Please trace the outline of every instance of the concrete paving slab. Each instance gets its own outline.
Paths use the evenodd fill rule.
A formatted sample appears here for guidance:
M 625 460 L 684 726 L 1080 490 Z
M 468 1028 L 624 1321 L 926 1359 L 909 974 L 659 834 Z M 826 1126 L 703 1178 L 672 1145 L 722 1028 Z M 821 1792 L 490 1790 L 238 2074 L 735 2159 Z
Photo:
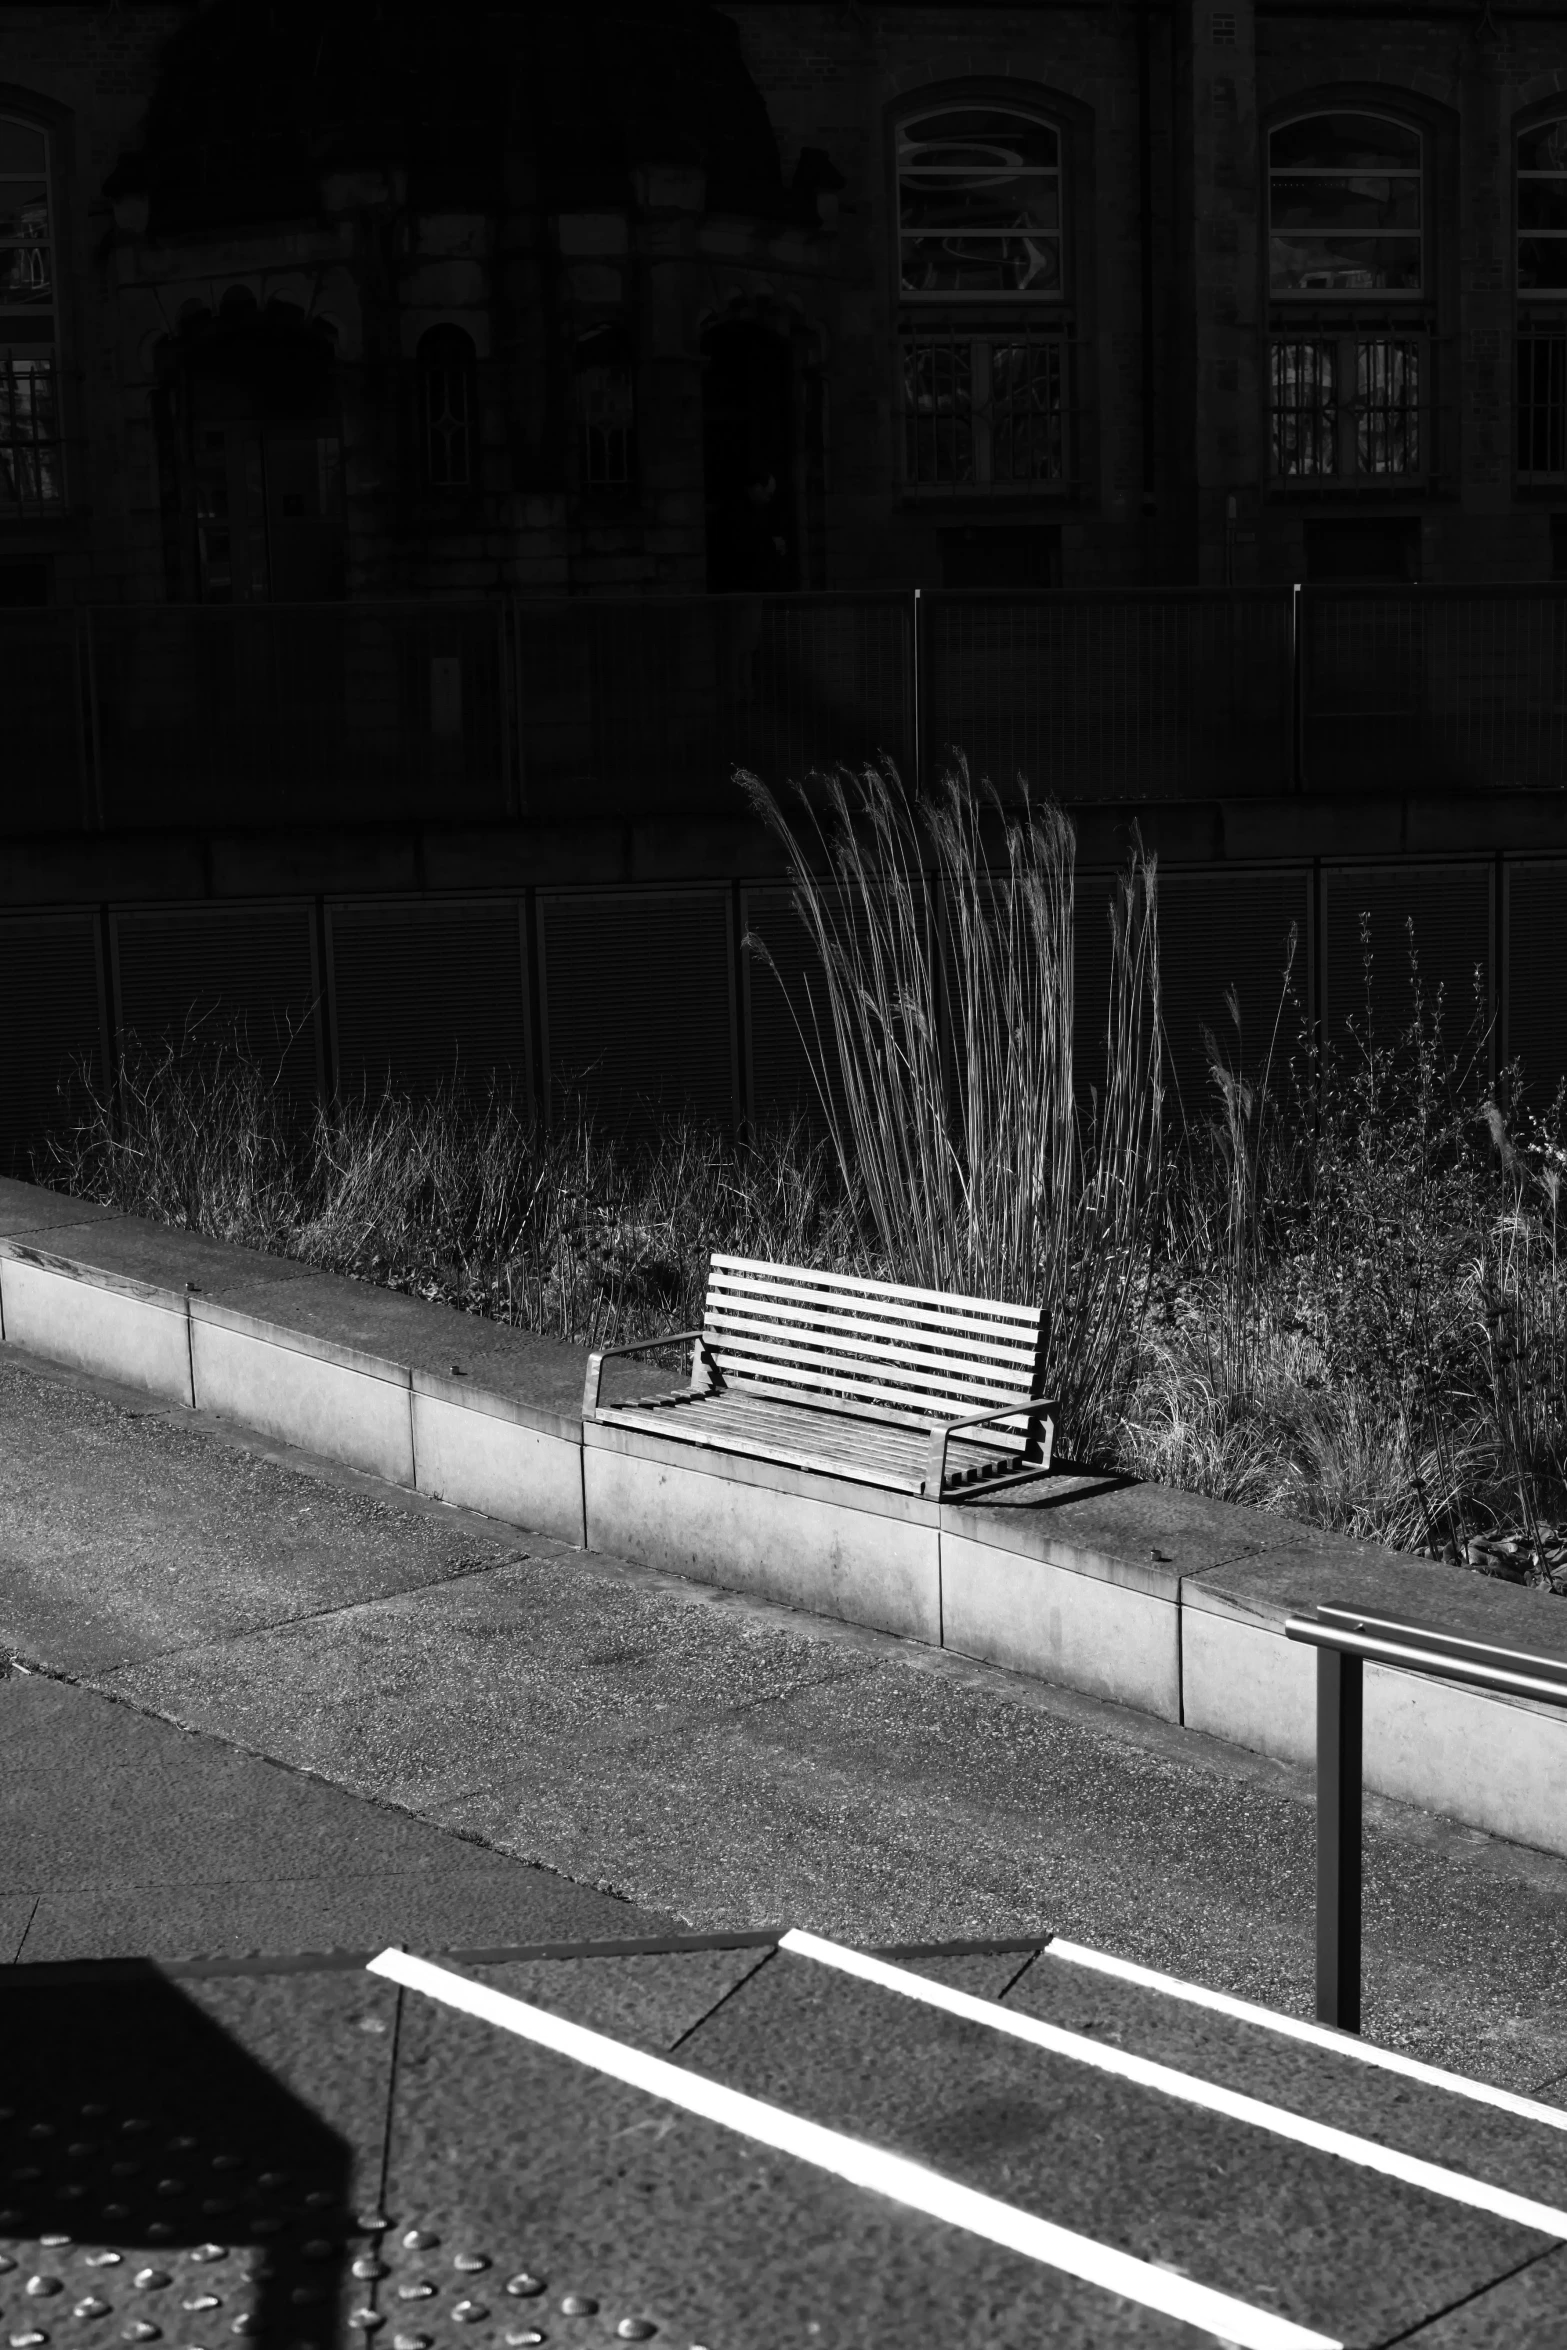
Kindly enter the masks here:
M 661 1753 L 685 1747 L 700 1723 L 770 1705 L 809 1682 L 840 1681 L 871 1668 L 862 1660 L 756 1627 L 737 1641 L 722 1618 L 597 1574 L 568 1557 L 521 1560 L 408 1595 L 408 1603 L 345 1609 L 207 1648 L 184 1672 L 174 1654 L 115 1675 L 115 1687 L 142 1705 L 233 1736 L 351 1788 L 376 1791 L 408 1808 L 511 1849 L 543 1845 L 570 1874 L 596 1882 L 635 1831 L 627 1822 L 660 1806 Z
M 127 2340 L 211 2341 L 217 2325 L 230 2337 L 237 2317 L 263 2342 L 297 2341 L 321 2350 L 337 2336 L 355 2186 L 379 2175 L 377 2119 L 389 2096 L 396 2000 L 358 1977 L 318 1976 L 291 1983 L 284 2017 L 261 1986 L 218 1987 L 200 1996 L 147 1970 L 15 1971 L 0 1973 L 9 2163 L 0 2231 L 10 2250 L 0 2280 L 0 2325 L 51 2334 L 57 2310 L 70 2328 L 107 2321 Z
M 0 1356 L 0 1424 L 5 1428 L 6 1474 L 0 1485 L 0 1648 L 78 1674 L 108 1671 L 125 1662 L 406 1588 L 430 1585 L 513 1555 L 517 1538 L 501 1531 L 489 1540 L 345 1486 L 326 1487 L 156 1409 L 143 1412 L 69 1380 L 49 1380 L 19 1362 Z
M 278 1765 L 165 1724 L 82 1688 L 41 1677 L 0 1679 L 0 1954 L 33 1962 L 154 1952 L 173 1957 L 335 1947 L 370 1951 L 395 1941 L 426 1949 L 618 1937 L 670 1921 Z
M 1149 1989 L 1052 1959 L 1047 1951 L 1022 1974 L 1003 2002 L 1008 2007 L 1163 2064 L 1495 2184 L 1521 2195 L 1553 2197 L 1554 2181 L 1567 2177 L 1567 2130 L 1488 2108 L 1449 2091 L 1375 2069 L 1353 2058 L 1280 2036 L 1266 2028 L 1191 2006 Z
M 477 2304 L 505 2338 L 564 2344 L 606 2340 L 629 2318 L 657 2328 L 659 2341 L 764 2350 L 789 2342 L 862 2350 L 927 2339 L 1009 2350 L 1044 2340 L 1061 2350 L 1197 2343 L 1192 2330 L 1116 2303 L 1103 2293 L 859 2191 L 467 2018 L 409 1995 L 403 2013 L 387 2190 L 388 2207 L 437 2240 L 422 2252 L 389 2251 L 395 2265 L 381 2303 L 431 2341 L 457 2338 L 456 2307 Z M 455 2270 L 457 2252 L 488 2262 L 476 2276 Z M 427 2299 L 399 2301 L 424 2286 Z
M 47 1231 L 52 1228 L 84 1226 L 116 1217 L 117 1211 L 41 1187 L 8 1178 L 0 1178 L 0 1237 Z
M 770 1956 L 768 1950 L 750 1948 L 524 1962 L 468 1967 L 464 1971 L 508 1994 L 635 2046 L 660 2054 L 670 2052 Z
M 38 1896 L 30 1894 L 0 1894 L 0 1966 L 13 1963 L 20 1951 L 37 1907 Z
M 705 2075 L 922 2162 L 975 2188 L 1354 2345 L 1381 2342 L 1506 2275 L 1541 2246 L 1538 2233 L 1168 2098 L 782 1951 L 692 2036 L 681 2059 Z
M 12 1365 L 49 1403 L 29 1412 L 0 1390 L 0 1502 L 8 1637 L 28 1651 L 114 1655 L 93 1577 L 115 1563 L 130 1600 L 138 1563 L 121 1548 L 126 1504 L 169 1500 L 167 1547 L 146 1557 L 180 1565 L 179 1529 L 193 1529 L 208 1595 L 185 1623 L 170 1601 L 165 1633 L 211 1652 L 149 1690 L 146 1704 L 208 1731 L 199 1753 L 225 1743 L 300 1758 L 283 1661 L 316 1711 L 305 1753 L 324 1774 L 350 1766 L 368 1795 L 439 1804 L 439 1824 L 696 1926 L 800 1922 L 866 1944 L 1062 1930 L 1130 1957 L 1308 2014 L 1311 2010 L 1313 1792 L 1309 1775 L 1135 1713 L 882 1638 L 597 1561 L 536 1581 L 525 1617 L 533 1654 L 558 1664 L 529 1680 L 506 1637 L 472 1637 L 455 1616 L 445 1665 L 393 1626 L 356 1630 L 376 1613 L 351 1601 L 340 1625 L 323 1596 L 320 1660 L 254 1627 L 274 1586 L 292 1608 L 301 1545 L 363 1590 L 375 1552 L 421 1559 L 430 1525 L 451 1542 L 476 1529 L 414 1497 L 389 1498 L 322 1469 L 282 1471 L 233 1437 L 184 1420 L 166 1453 L 171 1414 L 109 1401 L 65 1378 Z M 1563 1864 L 1373 1799 L 1367 1805 L 1367 2028 L 1397 2046 L 1528 2089 L 1567 2070 L 1558 2000 Z M 38 1579 L 11 1503 L 43 1463 L 36 1555 L 49 1562 L 57 1523 L 74 1532 L 85 1568 Z M 244 1620 L 230 1639 L 216 1610 L 239 1594 Z M 299 1502 L 294 1516 L 269 1499 L 263 1471 Z M 676 1626 L 695 1614 L 710 1627 L 697 1646 Z M 538 1681 L 540 1736 L 522 1741 Z M 355 1646 L 370 1678 L 352 1698 Z M 76 1393 L 100 1418 L 55 1401 Z
M 1567 2249 L 1558 2246 L 1539 2255 L 1515 2275 L 1406 2337 L 1419 2350 L 1521 2350 L 1567 2350 Z

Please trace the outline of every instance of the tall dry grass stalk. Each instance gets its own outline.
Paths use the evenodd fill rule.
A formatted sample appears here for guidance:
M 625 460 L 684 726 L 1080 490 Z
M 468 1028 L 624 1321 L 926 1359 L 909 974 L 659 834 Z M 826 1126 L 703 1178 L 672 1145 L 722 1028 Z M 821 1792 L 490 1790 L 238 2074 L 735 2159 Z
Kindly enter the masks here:
M 801 1028 L 845 1194 L 876 1257 L 890 1277 L 935 1289 L 1045 1306 L 1048 1313 L 1048 1384 L 1062 1404 L 1063 1442 L 1082 1455 L 1104 1454 L 1122 1398 L 1147 1280 L 1149 1236 L 1160 1166 L 1161 1043 L 1155 862 L 1135 848 L 1112 907 L 1112 986 L 1102 1085 L 1082 1090 L 1074 1064 L 1075 837 L 1067 817 L 1049 801 L 1009 807 L 960 762 L 917 804 L 886 761 L 815 777 L 792 794 L 799 821 L 756 775 L 738 778 L 787 854 L 795 909 L 819 960 L 820 989 L 809 989 Z M 772 961 L 765 938 L 751 949 Z

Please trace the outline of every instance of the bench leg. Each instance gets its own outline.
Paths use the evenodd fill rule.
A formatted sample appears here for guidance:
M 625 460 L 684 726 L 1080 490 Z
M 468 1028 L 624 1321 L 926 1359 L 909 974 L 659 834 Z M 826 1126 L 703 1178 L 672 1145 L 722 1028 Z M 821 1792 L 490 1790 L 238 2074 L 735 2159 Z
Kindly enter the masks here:
M 1317 1651 L 1317 1927 L 1316 1980 L 1318 2021 L 1358 2034 L 1361 2018 L 1362 1772 L 1363 1660 L 1325 1646 Z

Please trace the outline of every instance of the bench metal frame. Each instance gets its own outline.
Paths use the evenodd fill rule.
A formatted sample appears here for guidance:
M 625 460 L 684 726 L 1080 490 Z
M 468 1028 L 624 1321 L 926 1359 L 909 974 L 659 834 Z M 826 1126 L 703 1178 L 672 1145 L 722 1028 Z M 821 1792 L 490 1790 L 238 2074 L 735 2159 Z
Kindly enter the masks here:
M 1039 1391 L 1044 1344 L 1043 1318 L 1029 1310 L 814 1272 L 808 1269 L 714 1256 L 704 1326 L 598 1349 L 589 1355 L 583 1398 L 584 1421 L 601 1415 L 603 1367 L 610 1359 L 691 1345 L 691 1400 L 729 1387 L 803 1411 L 816 1410 L 886 1426 L 929 1431 L 920 1492 L 934 1502 L 1045 1475 L 1052 1464 L 1057 1405 Z M 881 1333 L 895 1345 L 868 1345 L 865 1360 L 823 1354 L 819 1365 L 786 1342 L 777 1357 L 790 1387 L 768 1381 L 769 1329 L 760 1321 L 736 1321 L 735 1274 L 776 1278 L 781 1285 L 821 1283 L 852 1313 L 881 1309 L 907 1321 L 907 1331 Z M 973 1310 L 1008 1316 L 1016 1326 L 1006 1339 L 1014 1354 L 1034 1357 L 1034 1391 L 968 1409 L 958 1388 L 972 1376 L 963 1364 L 964 1318 Z M 1012 1423 L 1018 1443 L 995 1458 L 961 1469 L 949 1482 L 948 1449 L 954 1437 Z M 785 1299 L 777 1311 L 787 1319 L 771 1336 L 810 1340 L 809 1308 Z M 996 1343 L 996 1332 L 976 1319 L 972 1326 L 982 1403 L 984 1342 Z M 919 1356 L 920 1343 L 951 1347 L 955 1361 L 943 1378 L 939 1354 Z M 865 1384 L 879 1356 L 893 1366 L 878 1376 L 897 1386 Z M 798 1332 L 787 1325 L 791 1314 L 803 1317 Z M 813 1466 L 803 1446 L 796 1466 Z M 991 1397 L 999 1384 L 991 1373 Z
M 1361 2024 L 1363 1669 L 1366 1661 L 1567 1709 L 1567 1663 L 1481 1643 L 1428 1626 L 1372 1616 L 1340 1604 L 1323 1603 L 1312 1618 L 1288 1617 L 1285 1637 L 1317 1648 L 1316 1994 L 1319 2021 L 1357 2035 Z

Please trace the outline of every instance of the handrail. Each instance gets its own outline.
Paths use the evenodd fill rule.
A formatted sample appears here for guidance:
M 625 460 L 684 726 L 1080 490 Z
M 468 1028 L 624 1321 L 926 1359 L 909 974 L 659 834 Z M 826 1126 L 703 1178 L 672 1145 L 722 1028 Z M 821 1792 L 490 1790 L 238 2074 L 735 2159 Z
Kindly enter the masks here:
M 1314 1618 L 1287 1617 L 1286 1638 L 1317 1649 L 1317 1804 L 1316 1989 L 1318 2021 L 1357 2034 L 1361 2018 L 1361 1906 L 1363 1753 L 1363 1664 L 1368 1661 L 1567 1709 L 1567 1662 L 1497 1647 L 1426 1625 L 1373 1616 L 1339 1603 L 1320 1603 Z

